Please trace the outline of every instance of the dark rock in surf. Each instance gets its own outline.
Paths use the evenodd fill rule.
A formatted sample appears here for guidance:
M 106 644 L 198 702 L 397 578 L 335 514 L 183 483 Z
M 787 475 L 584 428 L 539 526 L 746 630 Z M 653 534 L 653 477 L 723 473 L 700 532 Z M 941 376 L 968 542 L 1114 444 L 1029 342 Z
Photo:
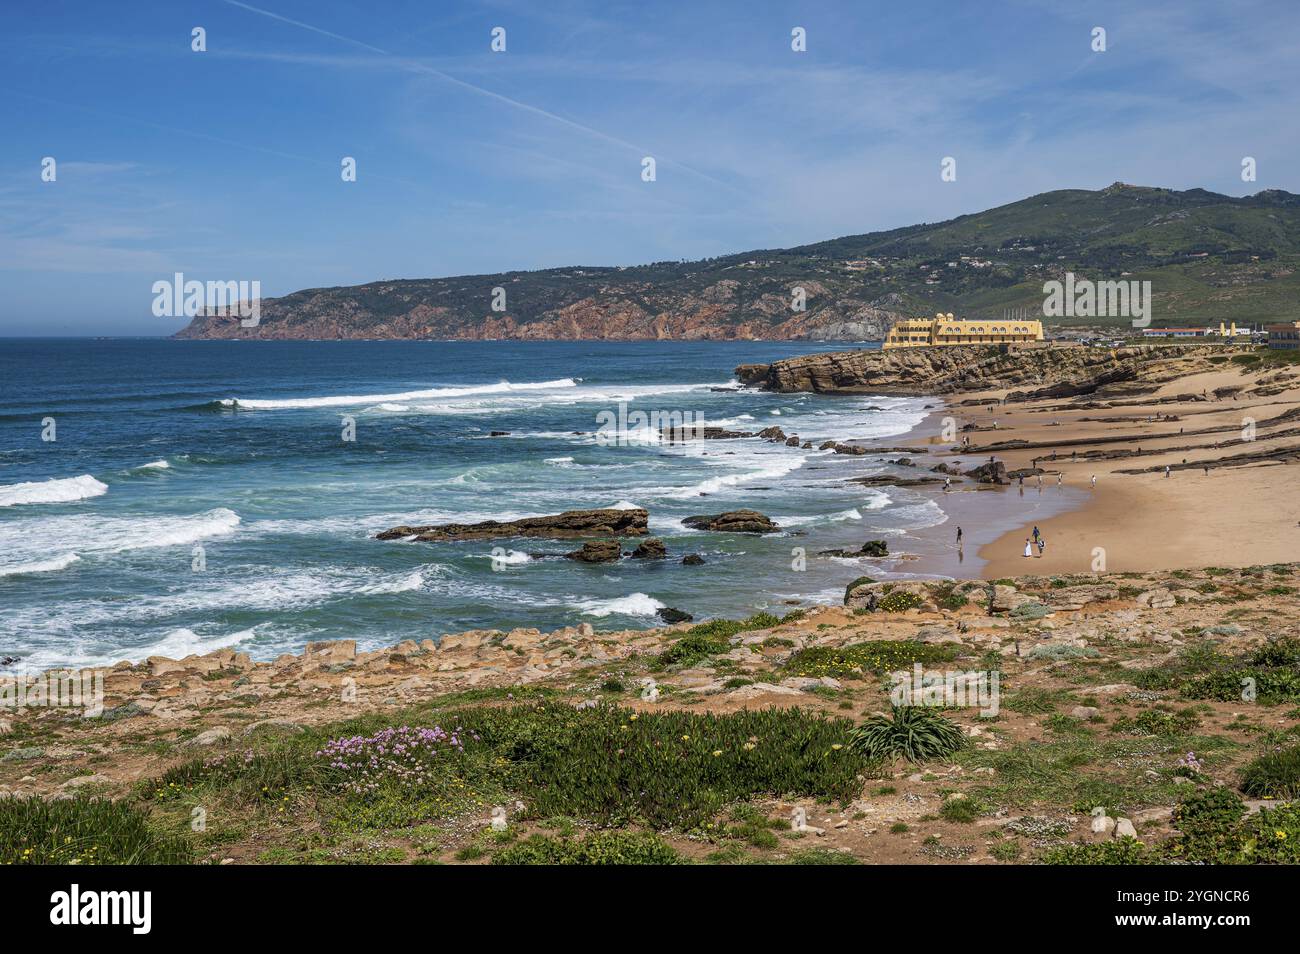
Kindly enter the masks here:
M 588 536 L 640 536 L 648 533 L 648 512 L 640 508 L 618 509 L 568 510 L 562 514 L 527 518 L 511 521 L 487 521 L 470 524 L 451 524 L 395 527 L 377 534 L 377 540 L 392 540 L 410 537 L 422 542 L 520 537 L 536 537 L 561 539 Z
M 622 552 L 619 542 L 615 540 L 584 543 L 583 548 L 564 554 L 567 559 L 588 563 L 598 563 L 615 562 L 621 558 Z
M 663 607 L 657 611 L 658 617 L 664 622 L 670 625 L 683 622 L 692 622 L 694 618 L 693 615 L 676 609 L 671 607 Z
M 642 542 L 632 551 L 631 556 L 638 559 L 666 559 L 667 553 L 664 542 L 657 538 L 651 538 Z
M 751 509 L 744 509 L 711 515 L 698 515 L 685 518 L 682 522 L 685 527 L 718 532 L 753 533 L 759 534 L 777 532 L 781 528 L 765 515 Z

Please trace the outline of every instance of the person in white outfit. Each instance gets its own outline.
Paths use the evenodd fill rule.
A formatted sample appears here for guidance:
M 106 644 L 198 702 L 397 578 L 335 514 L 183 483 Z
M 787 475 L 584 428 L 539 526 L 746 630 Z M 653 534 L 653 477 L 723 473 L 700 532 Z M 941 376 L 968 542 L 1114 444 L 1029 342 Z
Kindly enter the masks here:
M 1032 556 L 1032 545 L 1030 539 L 1026 538 L 1023 555 L 1023 556 L 1027 558 Z

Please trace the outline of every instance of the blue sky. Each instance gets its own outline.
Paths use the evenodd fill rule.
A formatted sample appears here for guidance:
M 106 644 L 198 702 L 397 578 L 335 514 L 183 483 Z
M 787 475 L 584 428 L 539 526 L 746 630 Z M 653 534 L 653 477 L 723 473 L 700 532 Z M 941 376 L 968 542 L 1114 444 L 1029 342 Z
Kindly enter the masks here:
M 1057 188 L 1099 188 L 1116 181 L 1243 194 L 1270 187 L 1299 192 L 1300 8 L 1293 2 L 947 2 L 493 2 L 142 0 L 117 3 L 49 1 L 8 5 L 0 52 L 0 334 L 171 334 L 185 321 L 153 317 L 151 284 L 178 271 L 202 280 L 260 280 L 264 297 L 309 287 L 574 264 L 628 264 L 782 246 L 947 218 Z M 1258 160 L 1258 182 L 1240 181 L 1242 156 Z M 957 158 L 957 181 L 939 181 L 944 156 Z M 341 181 L 343 156 L 357 159 L 358 181 Z M 807 29 L 807 53 L 789 48 L 795 26 Z M 642 157 L 657 159 L 657 181 L 641 181 Z M 1107 29 L 1106 53 L 1089 48 L 1095 25 Z M 507 52 L 491 52 L 491 30 L 505 27 Z M 41 159 L 57 161 L 57 181 L 41 182 Z M 207 52 L 190 50 L 195 26 L 206 29 Z

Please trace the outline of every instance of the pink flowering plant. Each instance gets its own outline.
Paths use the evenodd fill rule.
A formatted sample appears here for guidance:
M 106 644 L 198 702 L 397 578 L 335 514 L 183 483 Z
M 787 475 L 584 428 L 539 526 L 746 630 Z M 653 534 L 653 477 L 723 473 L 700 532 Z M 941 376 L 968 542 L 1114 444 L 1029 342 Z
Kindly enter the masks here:
M 434 778 L 445 773 L 446 765 L 466 750 L 460 728 L 447 731 L 440 726 L 426 727 L 400 726 L 381 730 L 369 736 L 359 735 L 335 739 L 327 743 L 316 755 L 326 759 L 336 785 L 346 791 L 359 795 L 372 794 L 387 786 L 410 789 L 424 787 Z
M 495 791 L 496 786 L 484 783 L 490 781 L 493 758 L 476 733 L 457 727 L 401 725 L 382 729 L 368 735 L 354 735 L 332 739 L 315 753 L 321 763 L 325 788 L 350 797 L 345 803 L 366 815 L 371 824 L 398 824 L 422 818 L 447 818 L 487 805 L 488 789 Z

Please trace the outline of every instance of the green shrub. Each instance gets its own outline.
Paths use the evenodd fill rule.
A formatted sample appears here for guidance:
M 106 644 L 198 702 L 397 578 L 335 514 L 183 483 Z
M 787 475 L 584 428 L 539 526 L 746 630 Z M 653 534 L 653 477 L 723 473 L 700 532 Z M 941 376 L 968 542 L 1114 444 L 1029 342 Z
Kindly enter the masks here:
M 1254 798 L 1268 798 L 1295 799 L 1300 798 L 1300 745 L 1294 745 L 1258 756 L 1245 767 L 1242 774 L 1241 791 Z
M 1271 667 L 1294 666 L 1300 663 L 1300 638 L 1289 636 L 1270 640 L 1257 648 L 1250 654 L 1250 663 L 1255 666 L 1264 667 Z
M 681 863 L 682 859 L 673 848 L 653 833 L 617 832 L 595 832 L 580 840 L 560 839 L 536 833 L 524 841 L 507 847 L 495 854 L 492 859 L 493 865 L 672 865 Z
M 849 733 L 852 746 L 868 760 L 882 761 L 901 757 L 913 762 L 948 757 L 966 746 L 966 740 L 960 727 L 933 709 L 919 706 L 894 707 L 890 716 L 878 715 L 868 719 Z
M 921 606 L 925 601 L 918 595 L 908 591 L 895 591 L 885 595 L 877 604 L 879 610 L 890 613 L 898 613 Z
M 1026 602 L 1012 610 L 1010 615 L 1016 618 L 1030 620 L 1043 618 L 1049 615 L 1053 612 L 1049 607 L 1037 602 Z
M 1120 732 L 1142 736 L 1184 736 L 1201 725 L 1200 716 L 1188 708 L 1178 712 L 1170 712 L 1160 708 L 1148 708 L 1133 719 L 1127 716 L 1120 716 L 1110 727 L 1111 732 Z
M 1174 810 L 1173 820 L 1181 835 L 1174 843 L 1174 852 L 1184 860 L 1211 863 L 1225 863 L 1235 859 L 1241 838 L 1239 829 L 1241 820 L 1245 814 L 1245 808 L 1238 797 L 1226 788 L 1215 787 L 1193 792 L 1183 798 Z
M 1026 655 L 1026 659 L 1057 661 L 1076 658 L 1094 658 L 1100 655 L 1099 651 L 1092 647 L 1078 646 L 1067 643 L 1041 643 L 1034 646 Z
M 713 655 L 721 655 L 730 651 L 732 647 L 726 638 L 713 638 L 688 632 L 655 658 L 653 668 L 660 669 L 672 666 L 690 667 Z
M 859 676 L 866 672 L 879 673 L 892 672 L 909 668 L 915 663 L 927 664 L 952 661 L 961 651 L 952 644 L 928 644 L 910 640 L 877 640 L 835 648 L 822 646 L 809 647 L 793 654 L 782 668 L 787 674 L 814 677 L 830 676 L 839 678 Z
M 744 632 L 771 628 L 801 616 L 800 610 L 783 618 L 762 611 L 744 620 L 715 620 L 695 626 L 688 630 L 666 650 L 655 658 L 652 667 L 660 669 L 675 665 L 686 667 L 694 665 L 710 656 L 725 654 L 731 650 L 730 638 Z
M 1104 865 L 1148 865 L 1165 863 L 1159 852 L 1151 849 L 1133 838 L 1121 838 L 1101 843 L 1080 843 L 1056 847 L 1045 852 L 1041 860 L 1047 865 L 1099 866 Z
M 1010 839 L 998 842 L 990 847 L 990 853 L 993 858 L 1000 861 L 1013 861 L 1019 858 L 1022 854 L 1022 848 L 1018 841 Z
M 195 858 L 193 850 L 186 838 L 155 831 L 142 808 L 128 802 L 101 798 L 54 800 L 2 797 L 0 801 L 0 864 L 95 865 L 191 864 Z
M 940 809 L 940 817 L 946 821 L 958 823 L 973 823 L 979 816 L 981 812 L 981 807 L 976 801 L 968 797 L 960 796 L 954 794 L 945 799 Z

